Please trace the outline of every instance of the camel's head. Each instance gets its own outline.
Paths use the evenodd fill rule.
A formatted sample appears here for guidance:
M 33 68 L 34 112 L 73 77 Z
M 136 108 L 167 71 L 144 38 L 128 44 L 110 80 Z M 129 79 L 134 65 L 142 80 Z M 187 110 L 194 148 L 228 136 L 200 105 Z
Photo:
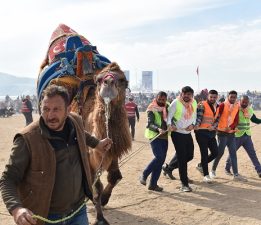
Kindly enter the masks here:
M 103 69 L 100 73 L 95 76 L 95 81 L 97 85 L 98 89 L 98 93 L 101 98 L 106 102 L 108 103 L 112 101 L 113 102 L 115 102 L 124 101 L 125 97 L 125 91 L 128 86 L 128 82 L 125 76 L 123 71 L 120 68 L 117 63 L 111 63 Z

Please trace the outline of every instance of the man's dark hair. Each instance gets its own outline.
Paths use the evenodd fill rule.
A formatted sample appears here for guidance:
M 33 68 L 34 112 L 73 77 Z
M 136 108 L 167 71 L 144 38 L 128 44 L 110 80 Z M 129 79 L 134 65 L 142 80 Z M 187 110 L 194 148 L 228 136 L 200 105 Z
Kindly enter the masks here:
M 167 93 L 162 91 L 160 91 L 159 93 L 158 91 L 157 97 L 166 97 L 167 99 Z
M 210 94 L 214 94 L 218 95 L 218 92 L 215 90 L 211 90 L 207 93 Z
M 190 93 L 194 94 L 194 90 L 189 86 L 184 86 L 186 87 L 183 87 L 181 91 L 183 92 L 181 93 Z
M 233 90 L 229 92 L 228 95 L 233 95 L 231 94 L 237 95 L 237 92 L 234 90 Z
M 249 97 L 247 95 L 243 95 L 242 94 L 241 99 L 249 100 Z
M 48 86 L 43 92 L 42 97 L 42 100 L 45 96 L 50 98 L 53 97 L 57 95 L 62 97 L 65 103 L 66 107 L 70 104 L 69 100 L 69 96 L 68 92 L 66 88 L 62 86 L 52 85 Z

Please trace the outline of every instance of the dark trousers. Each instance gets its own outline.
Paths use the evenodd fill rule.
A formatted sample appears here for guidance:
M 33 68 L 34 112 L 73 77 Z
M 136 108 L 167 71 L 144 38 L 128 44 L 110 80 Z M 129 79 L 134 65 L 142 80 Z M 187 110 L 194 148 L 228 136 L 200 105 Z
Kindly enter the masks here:
M 261 166 L 256 154 L 256 150 L 255 152 L 254 146 L 250 135 L 244 134 L 244 135 L 240 137 L 236 137 L 236 150 L 237 150 L 242 146 L 245 150 L 248 155 L 258 174 L 261 174 Z M 226 162 L 226 165 L 225 169 L 229 171 L 230 171 L 231 165 L 231 160 L 229 155 Z
M 232 166 L 233 174 L 236 175 L 238 174 L 237 160 L 236 149 L 236 143 L 234 134 L 231 134 L 227 135 L 218 135 L 218 155 L 213 162 L 212 169 L 214 171 L 216 171 L 217 166 L 224 153 L 226 147 L 228 147 L 229 154 Z
M 26 126 L 33 122 L 32 113 L 33 112 L 23 112 L 23 114 L 26 120 Z
M 203 171 L 204 176 L 209 175 L 208 167 L 208 163 L 210 162 L 217 157 L 218 153 L 218 149 L 217 142 L 215 136 L 209 136 L 205 134 L 203 134 L 199 132 L 195 132 L 196 139 L 200 149 L 201 157 L 201 164 Z M 210 155 L 208 155 L 208 148 L 210 151 Z
M 143 176 L 146 180 L 151 173 L 150 187 L 151 186 L 155 187 L 160 176 L 161 170 L 166 158 L 167 151 L 168 147 L 168 141 L 167 139 L 163 139 L 157 138 L 151 142 L 151 146 L 154 157 L 155 156 L 153 160 L 149 163 L 143 172 Z
M 129 126 L 131 129 L 131 134 L 133 139 L 134 139 L 135 133 L 135 125 L 136 121 L 135 117 L 129 117 L 128 116 Z
M 176 152 L 176 154 L 170 162 L 168 166 L 169 169 L 172 170 L 176 168 L 179 168 L 179 173 L 180 179 L 183 185 L 188 185 L 187 168 L 187 163 L 193 159 L 194 155 L 194 146 L 192 137 L 190 133 L 188 134 L 184 134 L 176 132 L 172 132 L 171 134 L 171 138 L 175 148 Z

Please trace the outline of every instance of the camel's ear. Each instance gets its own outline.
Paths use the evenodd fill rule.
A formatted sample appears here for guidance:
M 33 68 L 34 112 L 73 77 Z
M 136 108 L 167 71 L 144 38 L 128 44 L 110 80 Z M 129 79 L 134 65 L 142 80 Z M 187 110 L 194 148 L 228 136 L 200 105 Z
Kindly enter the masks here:
M 112 71 L 114 71 L 117 70 L 115 71 L 120 70 L 120 69 L 119 65 L 115 62 L 112 62 L 109 66 L 109 69 Z

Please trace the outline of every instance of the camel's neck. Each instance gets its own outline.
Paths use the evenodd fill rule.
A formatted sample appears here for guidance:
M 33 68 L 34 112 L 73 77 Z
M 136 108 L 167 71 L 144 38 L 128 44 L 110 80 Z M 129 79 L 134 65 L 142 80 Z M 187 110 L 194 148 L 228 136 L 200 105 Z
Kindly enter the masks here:
M 116 103 L 110 103 L 110 116 L 108 122 L 108 130 L 109 136 L 113 141 L 113 145 L 110 151 L 111 154 L 120 157 L 125 153 L 131 148 L 131 137 L 129 131 L 128 122 L 126 112 L 123 103 L 114 104 Z M 105 106 L 103 101 L 96 101 L 94 108 L 93 121 L 92 119 L 93 128 L 92 132 L 97 138 L 101 139 L 107 137 L 106 122 L 105 110 Z

